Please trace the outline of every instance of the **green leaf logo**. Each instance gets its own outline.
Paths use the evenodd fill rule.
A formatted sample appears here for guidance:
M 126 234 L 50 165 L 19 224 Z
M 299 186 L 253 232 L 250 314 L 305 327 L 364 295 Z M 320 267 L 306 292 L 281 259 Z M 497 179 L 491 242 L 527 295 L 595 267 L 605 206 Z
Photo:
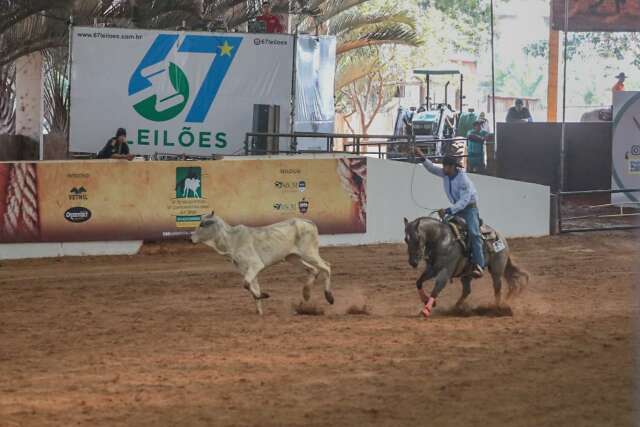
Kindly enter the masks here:
M 189 83 L 183 70 L 174 63 L 170 63 L 168 69 L 170 82 L 173 88 L 176 92 L 169 96 L 158 100 L 157 95 L 153 95 L 133 105 L 136 112 L 145 118 L 152 121 L 159 122 L 167 121 L 172 119 L 182 112 L 188 101 L 189 97 Z

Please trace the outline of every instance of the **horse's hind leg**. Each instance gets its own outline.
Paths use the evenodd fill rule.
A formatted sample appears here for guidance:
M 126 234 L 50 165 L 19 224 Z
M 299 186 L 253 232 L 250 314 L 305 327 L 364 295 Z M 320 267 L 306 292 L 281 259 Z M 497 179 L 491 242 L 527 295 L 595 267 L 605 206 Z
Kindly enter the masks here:
M 463 304 L 466 299 L 469 295 L 471 291 L 471 278 L 467 277 L 464 277 L 461 279 L 462 283 L 462 293 L 459 299 L 456 303 L 455 306 L 459 309 Z
M 492 276 L 494 291 L 495 303 L 496 307 L 500 307 L 501 305 L 501 297 L 502 279 L 501 275 L 494 271 L 493 273 L 492 271 Z

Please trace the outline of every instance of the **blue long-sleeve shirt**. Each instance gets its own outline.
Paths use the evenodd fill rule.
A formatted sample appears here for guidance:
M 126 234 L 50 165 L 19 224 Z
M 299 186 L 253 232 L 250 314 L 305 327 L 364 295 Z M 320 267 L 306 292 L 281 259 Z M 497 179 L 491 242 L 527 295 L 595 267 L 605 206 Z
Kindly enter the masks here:
M 450 214 L 456 214 L 466 208 L 469 204 L 478 202 L 478 196 L 474 185 L 465 172 L 460 169 L 452 178 L 445 175 L 442 168 L 432 163 L 429 159 L 425 159 L 423 166 L 432 174 L 443 178 L 443 186 L 446 194 L 452 206 L 448 208 Z

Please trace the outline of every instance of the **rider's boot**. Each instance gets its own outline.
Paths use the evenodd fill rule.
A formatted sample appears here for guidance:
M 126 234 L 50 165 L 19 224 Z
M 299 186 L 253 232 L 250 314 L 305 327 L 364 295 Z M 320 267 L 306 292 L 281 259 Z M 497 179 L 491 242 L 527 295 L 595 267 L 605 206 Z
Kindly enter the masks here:
M 483 268 L 480 265 L 476 264 L 475 264 L 472 269 L 471 275 L 472 277 L 477 279 L 482 277 L 484 272 Z

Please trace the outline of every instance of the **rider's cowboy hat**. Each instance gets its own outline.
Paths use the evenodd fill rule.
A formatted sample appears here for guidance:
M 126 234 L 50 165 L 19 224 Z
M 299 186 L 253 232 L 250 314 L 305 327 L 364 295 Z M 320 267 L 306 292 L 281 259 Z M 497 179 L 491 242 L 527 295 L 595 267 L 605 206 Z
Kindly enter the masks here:
M 462 165 L 458 162 L 457 158 L 449 155 L 443 157 L 442 162 L 443 166 L 451 165 L 455 166 L 459 168 L 462 168 Z

